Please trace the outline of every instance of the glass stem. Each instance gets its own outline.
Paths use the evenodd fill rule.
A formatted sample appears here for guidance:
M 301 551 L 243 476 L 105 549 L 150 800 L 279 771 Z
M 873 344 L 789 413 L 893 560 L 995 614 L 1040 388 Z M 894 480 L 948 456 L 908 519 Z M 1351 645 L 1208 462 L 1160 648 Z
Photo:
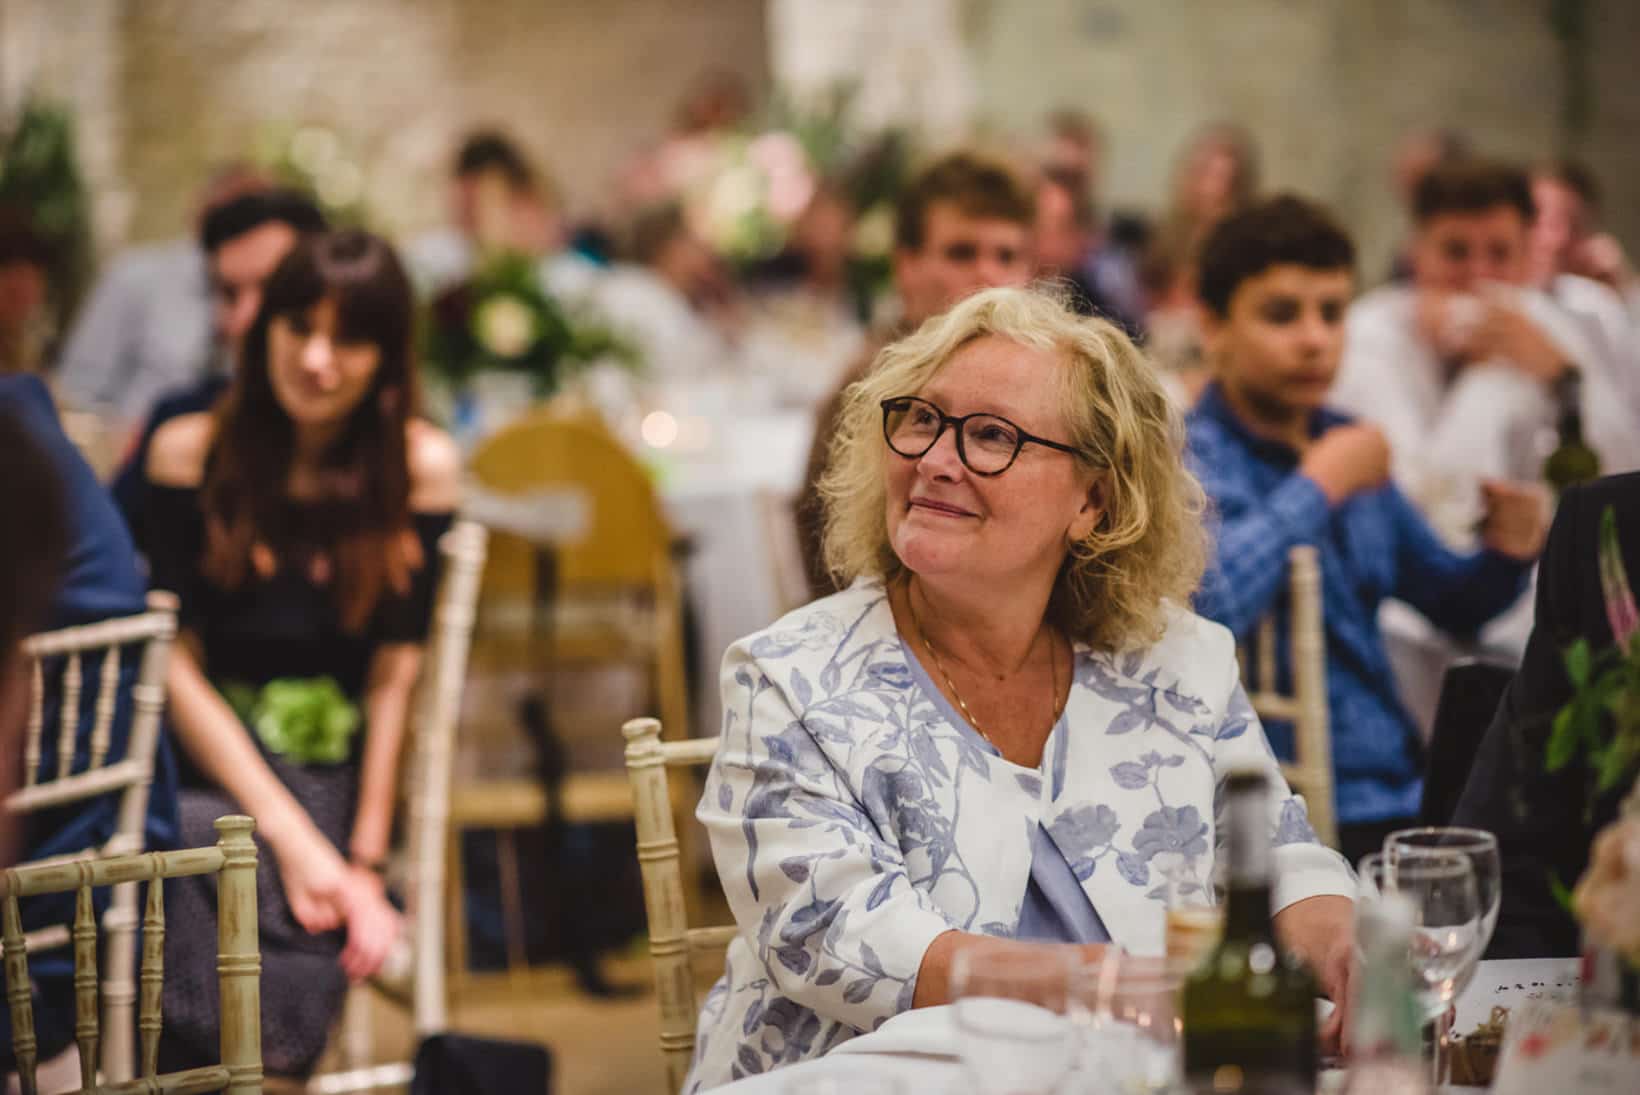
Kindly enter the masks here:
M 1448 1081 L 1451 1060 L 1453 1009 L 1449 1006 L 1438 1016 L 1426 1024 L 1424 1041 L 1429 1050 L 1432 1088 L 1437 1090 Z

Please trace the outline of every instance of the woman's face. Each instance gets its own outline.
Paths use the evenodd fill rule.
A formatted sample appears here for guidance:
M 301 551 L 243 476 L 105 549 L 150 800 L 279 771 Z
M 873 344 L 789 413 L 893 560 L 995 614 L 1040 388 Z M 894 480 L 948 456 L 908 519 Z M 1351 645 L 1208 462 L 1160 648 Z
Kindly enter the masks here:
M 288 415 L 299 425 L 320 426 L 344 422 L 369 392 L 381 360 L 380 348 L 370 341 L 340 341 L 337 336 L 337 311 L 334 301 L 324 298 L 302 315 L 275 317 L 269 326 L 269 377 L 276 398 Z
M 954 431 L 947 427 L 931 449 L 919 458 L 904 458 L 885 448 L 888 535 L 896 555 L 908 569 L 926 579 L 952 579 L 999 589 L 1034 580 L 1053 581 L 1071 542 L 1091 532 L 1101 513 L 1094 475 L 1071 454 L 1027 442 L 1009 469 L 993 478 L 976 475 L 959 460 Z M 1059 405 L 1061 360 L 1055 353 L 1023 346 L 998 336 L 985 336 L 964 346 L 915 394 L 954 417 L 983 412 L 1004 417 L 1030 434 L 1068 444 L 1069 431 Z

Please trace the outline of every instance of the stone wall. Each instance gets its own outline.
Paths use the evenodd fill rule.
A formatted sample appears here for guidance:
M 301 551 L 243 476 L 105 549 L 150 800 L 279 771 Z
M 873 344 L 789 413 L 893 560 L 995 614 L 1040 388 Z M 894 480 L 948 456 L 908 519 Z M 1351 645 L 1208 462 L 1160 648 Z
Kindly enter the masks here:
M 1559 46 L 1548 24 L 1549 0 L 958 0 L 965 11 L 982 124 L 1004 132 L 1033 129 L 1045 111 L 1061 103 L 1082 106 L 1103 121 L 1110 143 L 1108 191 L 1116 203 L 1154 209 L 1163 202 L 1174 155 L 1191 129 L 1214 119 L 1235 119 L 1247 125 L 1261 142 L 1267 185 L 1300 190 L 1330 202 L 1361 238 L 1364 273 L 1376 276 L 1404 226 L 1387 184 L 1389 154 L 1398 135 L 1415 126 L 1438 123 L 1463 129 L 1487 152 L 1527 160 L 1561 150 Z M 1640 240 L 1640 82 L 1634 68 L 1640 45 L 1640 5 L 1628 0 L 1583 0 L 1593 25 L 1589 55 L 1595 113 L 1581 148 L 1606 186 L 1609 222 L 1633 248 Z
M 0 0 L 0 108 L 33 83 L 79 108 L 82 158 L 95 194 L 101 243 L 169 235 L 187 225 L 191 188 L 210 162 L 248 152 L 269 123 L 320 123 L 337 133 L 363 168 L 372 216 L 390 230 L 412 230 L 440 219 L 444 168 L 455 136 L 472 123 L 493 122 L 511 128 L 562 185 L 575 209 L 596 211 L 620 162 L 663 128 L 681 90 L 706 67 L 726 67 L 765 87 L 770 67 L 787 87 L 814 89 L 830 79 L 858 80 L 863 111 L 951 133 L 967 120 L 992 133 L 1028 135 L 1053 105 L 1078 104 L 1100 117 L 1110 136 L 1108 196 L 1119 205 L 1158 207 L 1178 145 L 1195 126 L 1220 117 L 1243 120 L 1262 142 L 1268 184 L 1299 189 L 1329 201 L 1362 238 L 1364 271 L 1376 274 L 1403 226 L 1387 185 L 1387 157 L 1399 133 L 1433 121 L 1466 129 L 1485 150 L 1528 159 L 1559 148 L 1560 67 L 1546 0 L 222 0 Z M 1593 25 L 1589 55 L 1595 111 L 1582 148 L 1607 187 L 1610 223 L 1634 249 L 1640 242 L 1640 83 L 1633 71 L 1640 40 L 1640 2 L 1583 0 Z
M 188 225 L 193 188 L 213 162 L 248 154 L 273 125 L 312 124 L 334 131 L 348 156 L 361 167 L 372 220 L 390 230 L 409 232 L 443 217 L 443 179 L 454 142 L 472 124 L 496 124 L 512 132 L 560 184 L 574 208 L 596 208 L 620 163 L 663 130 L 683 89 L 709 67 L 742 73 L 756 92 L 767 83 L 764 0 L 0 0 L 0 91 L 7 106 L 27 83 L 73 102 L 80 112 L 86 174 L 98 195 L 98 232 L 103 245 L 173 234 Z

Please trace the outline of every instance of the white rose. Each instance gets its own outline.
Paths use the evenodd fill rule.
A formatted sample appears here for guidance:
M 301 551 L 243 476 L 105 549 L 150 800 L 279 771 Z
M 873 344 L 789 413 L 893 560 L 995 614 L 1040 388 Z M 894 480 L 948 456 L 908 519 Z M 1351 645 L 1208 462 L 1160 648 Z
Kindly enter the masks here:
M 485 301 L 480 305 L 475 318 L 475 332 L 480 343 L 491 353 L 500 358 L 513 358 L 523 354 L 538 336 L 536 318 L 527 304 L 511 294 L 500 294 Z

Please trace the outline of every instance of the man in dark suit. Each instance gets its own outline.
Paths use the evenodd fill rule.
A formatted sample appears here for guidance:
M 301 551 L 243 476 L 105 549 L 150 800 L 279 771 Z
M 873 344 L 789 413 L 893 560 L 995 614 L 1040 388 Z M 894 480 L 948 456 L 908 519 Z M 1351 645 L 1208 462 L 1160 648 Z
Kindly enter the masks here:
M 1597 652 L 1612 646 L 1613 635 L 1606 616 L 1597 565 L 1598 528 L 1604 509 L 1613 508 L 1625 565 L 1630 575 L 1640 575 L 1640 473 L 1605 478 L 1564 493 L 1540 563 L 1534 625 L 1521 666 L 1510 684 L 1479 749 L 1452 824 L 1487 829 L 1497 835 L 1503 866 L 1502 902 L 1498 925 L 1487 958 L 1511 958 L 1576 955 L 1580 949 L 1578 925 L 1553 894 L 1551 878 L 1571 888 L 1586 868 L 1594 834 L 1614 818 L 1628 781 L 1607 795 L 1595 795 L 1590 771 L 1580 757 L 1554 774 L 1545 769 L 1546 743 L 1555 714 L 1571 699 L 1572 687 L 1564 666 L 1563 651 L 1581 637 Z

